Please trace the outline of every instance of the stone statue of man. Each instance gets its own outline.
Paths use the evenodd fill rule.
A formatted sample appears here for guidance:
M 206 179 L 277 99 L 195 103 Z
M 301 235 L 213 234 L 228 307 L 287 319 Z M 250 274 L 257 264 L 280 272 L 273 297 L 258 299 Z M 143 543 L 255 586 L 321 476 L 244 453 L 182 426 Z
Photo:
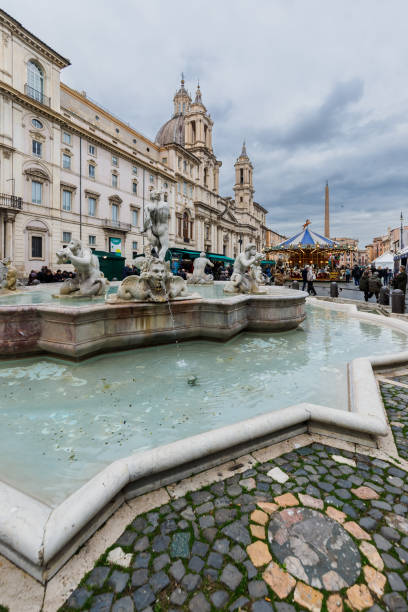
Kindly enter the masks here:
M 257 266 L 262 259 L 262 253 L 258 253 L 255 244 L 249 243 L 246 247 L 243 253 L 240 253 L 235 260 L 233 268 L 233 273 L 230 281 L 225 284 L 224 291 L 228 293 L 261 293 L 257 282 L 256 273 Z
M 194 269 L 192 276 L 189 278 L 188 282 L 194 284 L 202 284 L 211 283 L 213 280 L 213 274 L 206 274 L 205 271 L 206 266 L 214 267 L 214 264 L 207 258 L 205 253 L 201 252 L 199 257 L 196 258 L 193 263 Z
M 167 201 L 167 194 L 157 190 L 152 189 L 150 193 L 150 200 L 145 207 L 144 222 L 142 233 L 146 233 L 148 241 L 151 247 L 152 254 L 156 256 L 163 262 L 169 245 L 169 239 L 168 235 L 169 227 L 169 207 Z M 164 195 L 164 199 L 162 201 L 162 195 Z
M 88 297 L 103 295 L 108 284 L 99 267 L 99 260 L 89 247 L 84 246 L 80 240 L 72 239 L 66 247 L 57 252 L 57 257 L 58 263 L 66 263 L 70 262 L 74 267 L 76 272 L 76 277 L 65 280 L 60 290 L 60 295 L 66 295 L 75 294 L 75 296 Z

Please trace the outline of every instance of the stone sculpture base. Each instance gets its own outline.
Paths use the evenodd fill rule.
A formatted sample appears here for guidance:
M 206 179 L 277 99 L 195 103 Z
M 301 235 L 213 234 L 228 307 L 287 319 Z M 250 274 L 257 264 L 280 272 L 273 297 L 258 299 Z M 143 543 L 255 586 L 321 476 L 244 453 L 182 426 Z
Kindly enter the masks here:
M 63 304 L 62 299 L 58 305 L 49 304 L 5 306 L 0 306 L 0 356 L 21 356 L 39 352 L 56 354 L 79 359 L 96 353 L 168 343 L 185 340 L 204 338 L 225 341 L 242 331 L 283 331 L 296 328 L 305 318 L 305 307 L 306 293 L 285 288 L 272 288 L 266 295 L 234 295 L 220 299 L 213 299 L 191 296 L 173 299 L 170 312 L 169 303 L 134 302 L 82 305 L 74 308 Z

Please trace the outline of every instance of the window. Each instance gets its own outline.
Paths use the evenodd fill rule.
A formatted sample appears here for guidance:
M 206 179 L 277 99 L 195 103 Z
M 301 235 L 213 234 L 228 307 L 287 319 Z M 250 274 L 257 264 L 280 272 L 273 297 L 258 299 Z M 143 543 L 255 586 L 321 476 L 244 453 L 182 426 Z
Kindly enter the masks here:
M 184 159 L 183 164 L 183 170 L 186 174 L 187 170 L 187 163 Z
M 139 211 L 135 209 L 133 209 L 132 212 L 132 224 L 133 226 L 137 226 L 138 224 L 138 213 Z
M 137 140 L 135 139 L 133 139 L 133 143 L 136 144 L 137 142 Z
M 33 140 L 32 143 L 32 149 L 33 155 L 40 157 L 41 157 L 42 153 L 42 143 L 36 140 Z
M 71 232 L 63 231 L 63 235 L 62 240 L 64 243 L 68 243 L 70 242 L 72 238 L 72 234 Z
M 88 215 L 91 216 L 95 216 L 96 214 L 96 199 L 93 197 L 88 197 Z
M 184 180 L 183 185 L 183 194 L 186 195 L 187 195 L 187 184 Z
M 132 249 L 135 251 L 137 251 L 138 247 L 138 243 L 137 241 L 133 241 L 132 244 Z
M 37 181 L 32 181 L 32 203 L 39 204 L 43 203 L 42 202 L 42 183 L 41 183 Z
M 135 176 L 136 175 L 138 174 L 138 170 L 137 166 L 133 165 L 132 168 L 132 172 Z
M 178 167 L 178 169 L 182 170 L 181 169 L 181 158 L 179 157 L 177 157 Z
M 95 179 L 95 165 L 93 164 L 88 164 L 88 172 L 89 178 Z
M 35 118 L 31 122 L 33 126 L 34 127 L 38 129 L 42 129 L 43 127 L 43 126 L 42 122 Z
M 154 175 L 151 174 L 150 177 L 150 183 L 154 183 Z
M 96 244 L 96 236 L 94 235 L 89 235 L 88 238 L 88 244 L 91 246 L 95 246 Z
M 118 178 L 117 174 L 112 173 L 111 177 L 112 181 L 112 187 L 117 188 L 118 186 Z
M 244 173 L 243 169 L 240 169 L 240 184 L 242 185 L 244 182 Z
M 88 147 L 88 151 L 90 155 L 95 156 L 96 154 L 96 147 L 93 145 L 89 145 Z
M 71 134 L 70 134 L 67 132 L 63 132 L 63 142 L 66 144 L 71 145 Z
M 118 218 L 119 208 L 117 204 L 112 204 L 112 221 L 118 222 Z
M 165 165 L 167 165 L 167 157 L 163 157 L 165 158 L 162 158 L 162 163 Z
M 164 181 L 163 186 L 165 189 L 168 189 L 168 184 L 169 183 L 165 182 Z
M 62 193 L 62 209 L 65 211 L 71 211 L 72 198 L 72 194 L 71 191 L 67 190 L 64 189 Z
M 187 212 L 184 212 L 183 217 L 183 238 L 185 242 L 188 242 L 189 240 L 189 217 Z
M 63 168 L 67 169 L 71 169 L 71 159 L 70 155 L 66 154 L 63 154 Z
M 42 70 L 38 64 L 32 60 L 28 62 L 27 69 L 27 94 L 32 98 L 42 103 L 44 98 L 43 94 L 44 92 L 44 75 Z
M 191 199 L 193 195 L 193 188 L 191 184 L 189 187 L 189 192 Z
M 31 254 L 32 258 L 42 258 L 42 251 L 43 253 L 42 244 L 42 237 L 40 236 L 32 236 L 31 239 Z
M 119 133 L 120 129 L 119 131 L 119 128 L 115 128 L 116 133 Z
M 118 166 L 118 157 L 113 155 L 112 156 L 112 165 L 114 166 Z
M 137 182 L 133 181 L 132 184 L 132 190 L 133 194 L 137 194 Z

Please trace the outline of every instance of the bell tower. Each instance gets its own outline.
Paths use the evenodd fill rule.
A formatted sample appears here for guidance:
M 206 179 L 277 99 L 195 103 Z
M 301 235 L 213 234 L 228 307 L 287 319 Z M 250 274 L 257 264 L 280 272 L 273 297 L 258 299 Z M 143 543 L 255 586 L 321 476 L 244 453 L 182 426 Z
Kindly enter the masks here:
M 205 106 L 202 101 L 202 95 L 199 83 L 198 82 L 195 99 L 190 106 L 188 116 L 186 117 L 185 128 L 185 139 L 186 147 L 190 149 L 198 148 L 205 149 L 212 154 L 212 132 L 213 122 L 208 114 Z
M 247 154 L 245 141 L 244 140 L 241 153 L 234 165 L 235 169 L 235 183 L 234 187 L 235 199 L 235 204 L 236 208 L 245 209 L 249 212 L 252 212 L 253 197 L 254 193 L 253 182 L 253 166 Z
M 182 72 L 181 78 L 181 82 L 179 90 L 176 93 L 173 99 L 174 105 L 174 116 L 179 115 L 183 115 L 187 114 L 190 108 L 191 100 L 190 96 L 184 86 L 185 82 L 184 79 L 184 75 Z

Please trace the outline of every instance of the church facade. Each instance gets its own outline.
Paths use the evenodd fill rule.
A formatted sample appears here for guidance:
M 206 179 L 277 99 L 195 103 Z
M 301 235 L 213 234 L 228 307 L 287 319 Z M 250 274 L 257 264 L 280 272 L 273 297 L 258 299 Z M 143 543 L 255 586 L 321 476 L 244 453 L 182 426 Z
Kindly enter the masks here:
M 136 254 L 141 254 L 147 241 L 142 233 L 144 207 L 152 188 L 164 190 L 170 207 L 170 246 L 179 251 L 204 251 L 233 258 L 251 241 L 261 250 L 265 244 L 267 233 L 265 209 L 254 201 L 253 167 L 244 147 L 235 164 L 234 198 L 219 195 L 219 170 L 221 165 L 212 148 L 213 123 L 203 103 L 199 86 L 193 100 L 185 88 L 183 80 L 173 99 L 173 116 L 160 129 L 154 141 L 149 139 L 81 92 L 75 91 L 60 81 L 61 72 L 70 62 L 0 9 L 0 257 L 10 256 L 20 273 L 47 266 L 57 269 L 56 252 L 73 238 L 79 238 L 96 251 L 121 252 L 130 264 Z

